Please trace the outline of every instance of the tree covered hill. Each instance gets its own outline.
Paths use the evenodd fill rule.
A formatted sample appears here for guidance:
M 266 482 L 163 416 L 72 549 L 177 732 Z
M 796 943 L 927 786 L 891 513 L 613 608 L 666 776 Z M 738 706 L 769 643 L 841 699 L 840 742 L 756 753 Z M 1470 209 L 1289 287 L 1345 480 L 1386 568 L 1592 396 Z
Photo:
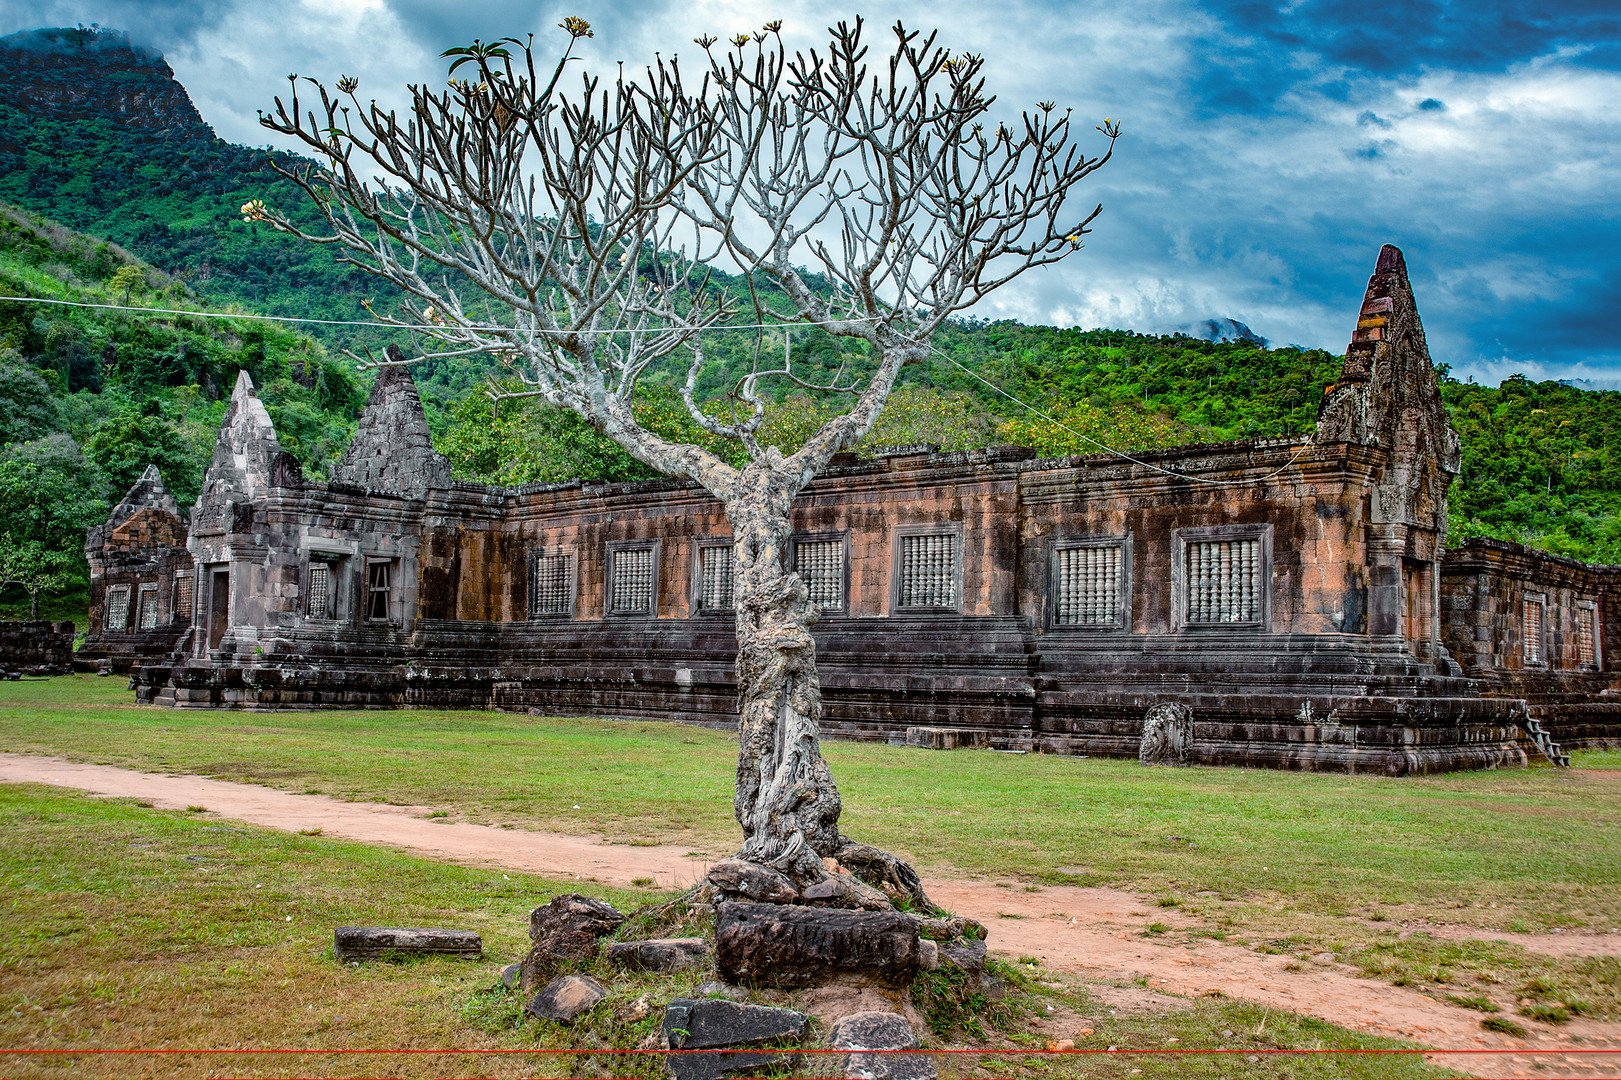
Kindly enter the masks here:
M 216 139 L 160 56 L 111 31 L 37 30 L 0 39 L 0 196 L 42 217 L 12 207 L 0 213 L 0 270 L 5 294 L 240 310 L 317 318 L 366 319 L 360 299 L 388 296 L 375 280 L 318 248 L 241 221 L 240 206 L 255 197 L 287 210 L 304 209 L 303 194 L 271 169 L 272 154 Z M 184 502 L 195 492 L 236 366 L 254 374 L 284 440 L 315 476 L 344 448 L 366 380 L 320 345 L 376 346 L 390 331 L 314 327 L 317 340 L 267 324 L 0 305 L 0 463 L 15 476 L 49 442 L 56 466 L 82 479 L 80 494 L 62 500 L 78 509 L 50 525 L 35 498 L 26 529 L 0 494 L 0 525 L 76 549 L 72 533 L 155 459 Z M 1048 454 L 1093 452 L 1096 440 L 1122 450 L 1311 430 L 1324 386 L 1336 376 L 1341 357 L 1325 351 L 1221 340 L 969 320 L 943 329 L 930 362 L 912 369 L 867 449 L 918 442 L 957 448 L 1000 442 L 1029 444 Z M 1452 493 L 1453 535 L 1483 534 L 1522 541 L 1591 560 L 1621 562 L 1621 470 L 1613 430 L 1621 413 L 1621 395 L 1512 378 L 1496 389 L 1446 379 L 1442 390 L 1464 442 L 1464 470 Z M 475 390 L 494 365 L 441 360 L 415 369 L 435 434 L 464 478 L 503 483 L 581 478 L 621 480 L 648 475 L 645 468 L 572 416 L 523 401 L 494 406 Z M 707 337 L 699 393 L 721 412 L 725 393 L 756 363 L 776 364 L 787 348 L 802 376 L 815 382 L 869 363 L 859 344 L 800 327 L 787 342 L 782 331 L 723 330 Z M 674 366 L 653 379 L 637 409 L 668 434 L 703 441 L 673 393 L 686 371 Z M 768 438 L 791 448 L 830 406 L 783 386 L 771 408 Z M 1056 427 L 1013 399 L 1061 420 Z
M 271 169 L 272 153 L 219 140 L 203 120 L 161 56 L 115 31 L 76 28 L 26 31 L 0 38 L 0 198 L 125 247 L 170 276 L 212 295 L 255 305 L 256 309 L 316 318 L 367 319 L 361 299 L 391 296 L 360 270 L 339 263 L 331 249 L 302 243 L 240 219 L 240 206 L 254 197 L 303 215 L 300 224 L 316 224 L 302 192 Z

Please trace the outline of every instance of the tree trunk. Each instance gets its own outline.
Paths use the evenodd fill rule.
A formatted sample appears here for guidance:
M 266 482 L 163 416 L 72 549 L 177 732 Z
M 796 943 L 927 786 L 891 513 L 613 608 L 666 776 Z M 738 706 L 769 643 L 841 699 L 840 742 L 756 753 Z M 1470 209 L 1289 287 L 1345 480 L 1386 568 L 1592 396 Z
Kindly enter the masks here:
M 739 754 L 734 808 L 745 838 L 740 857 L 777 869 L 803 887 L 826 877 L 821 860 L 840 850 L 838 823 L 841 805 L 836 785 L 819 749 L 820 692 L 811 626 L 818 616 L 798 575 L 784 568 L 790 528 L 788 512 L 797 485 L 757 464 L 747 469 L 737 497 L 728 501 L 727 512 L 734 528 L 734 595 L 738 649 L 736 665 L 740 702 Z

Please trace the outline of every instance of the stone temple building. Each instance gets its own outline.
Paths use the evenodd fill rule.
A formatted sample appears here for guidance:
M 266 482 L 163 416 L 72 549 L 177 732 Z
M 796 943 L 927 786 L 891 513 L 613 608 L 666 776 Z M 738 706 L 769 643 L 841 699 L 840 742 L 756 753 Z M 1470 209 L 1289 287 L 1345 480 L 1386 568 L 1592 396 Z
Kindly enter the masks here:
M 1153 737 L 1180 760 L 1403 774 L 1522 764 L 1565 743 L 1621 740 L 1614 667 L 1605 651 L 1621 568 L 1594 567 L 1487 540 L 1445 548 L 1446 492 L 1459 460 L 1401 253 L 1384 247 L 1368 286 L 1340 378 L 1326 390 L 1315 436 L 1048 459 L 1014 446 L 941 455 L 924 448 L 835 460 L 797 499 L 791 560 L 823 614 L 815 629 L 827 735 L 1074 754 L 1138 755 Z M 349 452 L 327 481 L 310 480 L 283 449 L 246 373 L 239 376 L 197 504 L 183 514 L 151 469 L 86 544 L 92 568 L 91 627 L 82 656 L 133 674 L 139 700 L 187 708 L 477 707 L 734 724 L 731 534 L 720 505 L 689 481 L 540 485 L 505 489 L 455 481 L 432 443 L 408 368 L 382 367 Z

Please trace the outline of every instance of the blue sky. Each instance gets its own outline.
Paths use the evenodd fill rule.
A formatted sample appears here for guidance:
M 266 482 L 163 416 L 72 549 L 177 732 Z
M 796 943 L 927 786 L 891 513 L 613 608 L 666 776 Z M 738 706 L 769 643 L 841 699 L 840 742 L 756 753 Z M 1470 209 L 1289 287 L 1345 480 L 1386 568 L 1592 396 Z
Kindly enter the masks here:
M 1010 113 L 1050 98 L 1088 118 L 1116 117 L 1126 129 L 1113 163 L 1089 180 L 1083 198 L 1106 207 L 1085 251 L 1000 293 L 977 314 L 1070 325 L 1173 331 L 1219 317 L 1241 321 L 1272 341 L 1343 350 L 1353 327 L 1358 299 L 1382 242 L 1403 247 L 1435 357 L 1484 382 L 1519 371 L 1534 377 L 1621 381 L 1621 9 L 1613 0 L 1539 3 L 1315 0 L 1284 4 L 1247 0 L 1132 0 L 1109 4 L 1002 2 L 883 3 L 841 8 L 822 2 L 450 2 L 438 0 L 0 0 L 0 31 L 91 22 L 124 29 L 161 49 L 221 137 L 257 144 L 267 141 L 253 117 L 283 87 L 285 74 L 357 74 L 380 99 L 407 82 L 444 77 L 439 51 L 472 39 L 551 30 L 564 14 L 581 14 L 597 28 L 586 55 L 593 64 L 644 63 L 656 50 L 697 53 L 689 39 L 704 32 L 727 36 L 781 18 L 791 46 L 817 45 L 827 21 L 860 13 L 881 27 L 899 18 L 918 28 L 940 26 L 945 45 L 986 55 L 990 85 Z

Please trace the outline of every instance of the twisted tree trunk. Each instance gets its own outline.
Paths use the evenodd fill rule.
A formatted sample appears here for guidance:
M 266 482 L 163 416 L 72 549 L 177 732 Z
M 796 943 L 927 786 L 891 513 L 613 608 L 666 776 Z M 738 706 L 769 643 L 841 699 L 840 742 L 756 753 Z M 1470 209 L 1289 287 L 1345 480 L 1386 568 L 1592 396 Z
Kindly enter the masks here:
M 827 876 L 821 859 L 836 855 L 841 846 L 838 824 L 841 806 L 838 790 L 819 749 L 820 694 L 812 626 L 819 616 L 800 578 L 784 567 L 790 528 L 788 511 L 793 495 L 786 480 L 755 466 L 746 470 L 744 488 L 752 490 L 726 507 L 735 532 L 734 595 L 739 652 L 736 663 L 740 701 L 739 753 L 734 808 L 745 838 L 740 857 L 782 872 L 802 888 Z

